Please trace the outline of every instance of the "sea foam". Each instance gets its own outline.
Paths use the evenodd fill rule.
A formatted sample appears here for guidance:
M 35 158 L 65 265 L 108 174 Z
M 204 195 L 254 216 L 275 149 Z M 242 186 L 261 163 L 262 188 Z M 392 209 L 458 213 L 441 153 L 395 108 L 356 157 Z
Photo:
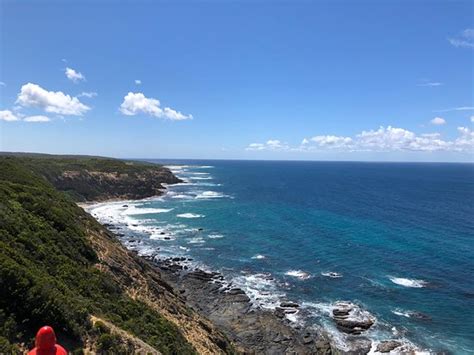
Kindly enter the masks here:
M 418 288 L 422 288 L 426 286 L 427 282 L 423 280 L 412 279 L 395 277 L 389 277 L 390 280 L 394 283 L 405 287 Z

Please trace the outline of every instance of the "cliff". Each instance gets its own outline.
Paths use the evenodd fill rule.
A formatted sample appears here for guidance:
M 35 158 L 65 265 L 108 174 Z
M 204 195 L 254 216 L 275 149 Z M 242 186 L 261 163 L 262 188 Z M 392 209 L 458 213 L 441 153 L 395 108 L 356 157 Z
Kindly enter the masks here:
M 71 351 L 78 353 L 102 352 L 117 353 L 143 352 L 159 354 L 230 353 L 234 351 L 228 339 L 206 319 L 187 306 L 185 302 L 163 278 L 159 270 L 149 262 L 126 250 L 117 240 L 114 235 L 76 205 L 72 199 L 58 189 L 66 192 L 76 200 L 103 199 L 113 197 L 144 197 L 160 191 L 161 183 L 178 181 L 167 169 L 144 164 L 117 161 L 109 159 L 74 157 L 68 158 L 0 156 L 0 353 L 17 353 L 32 346 L 34 334 L 39 327 L 45 324 L 53 326 L 61 343 Z M 138 178 L 144 188 L 131 180 Z M 124 187 L 118 193 L 114 187 Z
M 42 176 L 57 189 L 70 195 L 77 202 L 92 201 L 100 201 L 114 199 L 139 199 L 162 194 L 164 188 L 163 184 L 171 184 L 181 182 L 170 170 L 160 165 L 139 161 L 127 161 L 109 158 L 82 156 L 63 156 L 31 154 L 17 154 L 13 156 L 22 163 L 21 164 Z

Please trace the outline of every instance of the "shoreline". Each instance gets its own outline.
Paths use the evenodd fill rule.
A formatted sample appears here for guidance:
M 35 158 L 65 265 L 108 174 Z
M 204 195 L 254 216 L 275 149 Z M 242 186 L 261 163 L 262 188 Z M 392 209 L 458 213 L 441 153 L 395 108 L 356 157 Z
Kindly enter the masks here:
M 280 300 L 275 309 L 267 309 L 252 301 L 248 294 L 242 289 L 225 279 L 225 275 L 208 269 L 204 270 L 190 258 L 180 255 L 162 256 L 159 247 L 151 253 L 140 253 L 139 246 L 141 242 L 139 234 L 133 230 L 125 230 L 121 224 L 103 223 L 93 216 L 102 225 L 109 230 L 124 247 L 150 262 L 163 275 L 163 280 L 172 286 L 187 305 L 209 320 L 226 334 L 242 352 L 251 352 L 273 354 L 292 352 L 304 354 L 309 353 L 329 354 L 333 353 L 352 354 L 368 354 L 387 353 L 391 351 L 407 353 L 431 353 L 422 350 L 406 339 L 392 339 L 374 340 L 363 334 L 376 322 L 376 318 L 364 309 L 351 302 L 337 301 L 332 309 L 331 317 L 337 329 L 344 340 L 342 344 L 320 324 L 304 324 L 295 321 L 298 313 L 305 317 L 304 303 L 300 305 L 290 300 Z M 91 206 L 117 203 L 126 205 L 161 197 L 169 191 L 165 190 L 162 194 L 137 200 L 125 199 L 116 199 L 104 201 L 95 201 L 77 204 L 88 213 Z
M 124 233 L 118 233 L 116 225 L 101 222 L 93 216 L 92 217 L 105 228 L 128 250 L 149 262 L 159 271 L 164 281 L 170 285 L 187 305 L 201 315 L 208 319 L 219 329 L 228 336 L 240 352 L 249 353 L 281 354 L 288 353 L 308 354 L 312 353 L 325 354 L 331 354 L 333 350 L 328 336 L 309 327 L 304 329 L 291 325 L 289 320 L 285 318 L 285 314 L 297 313 L 299 305 L 289 301 L 285 307 L 281 307 L 279 316 L 272 311 L 255 306 L 248 295 L 240 288 L 232 286 L 232 282 L 227 282 L 220 272 L 206 271 L 198 267 L 190 266 L 189 262 L 194 260 L 181 256 L 159 258 L 160 249 L 149 255 L 142 255 L 129 244 L 136 244 L 136 239 L 130 239 L 130 243 L 124 243 L 120 238 Z M 76 204 L 90 214 L 88 207 L 101 204 L 114 203 L 126 203 L 142 201 L 152 197 L 138 200 L 123 200 L 93 201 Z

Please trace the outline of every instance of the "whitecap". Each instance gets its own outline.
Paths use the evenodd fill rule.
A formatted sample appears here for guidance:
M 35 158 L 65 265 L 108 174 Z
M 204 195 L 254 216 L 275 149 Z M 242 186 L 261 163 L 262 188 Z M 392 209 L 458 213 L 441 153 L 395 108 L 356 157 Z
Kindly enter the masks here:
M 301 270 L 291 270 L 289 271 L 288 271 L 284 274 L 286 275 L 298 278 L 298 279 L 303 280 L 309 279 L 311 276 L 310 274 Z
M 183 214 L 178 214 L 177 217 L 182 218 L 201 218 L 206 216 L 201 214 L 187 213 L 181 213 Z
M 392 313 L 396 315 L 401 316 L 408 318 L 410 318 L 410 312 L 401 310 L 402 309 L 395 309 L 390 311 L 392 312 Z
M 201 244 L 205 243 L 205 240 L 201 237 L 197 237 L 195 238 L 191 238 L 188 242 L 188 244 Z
M 194 180 L 209 180 L 213 178 L 210 176 L 190 176 L 189 179 Z
M 258 254 L 253 256 L 252 255 L 251 259 L 265 259 L 266 257 L 264 255 Z
M 223 194 L 218 192 L 212 191 L 204 191 L 196 196 L 195 198 L 198 199 L 207 199 L 220 198 L 227 197 Z
M 129 207 L 124 211 L 123 210 L 123 214 L 128 215 L 138 215 L 149 214 L 162 213 L 166 213 L 171 211 L 174 209 L 156 208 L 137 208 L 133 205 Z
M 405 287 L 418 288 L 422 288 L 426 286 L 427 282 L 423 280 L 412 279 L 395 277 L 389 277 L 390 280 L 394 283 Z
M 335 272 L 321 272 L 321 275 L 326 277 L 335 278 L 342 278 L 342 274 Z
M 251 299 L 263 308 L 268 309 L 274 309 L 280 304 L 281 300 L 286 295 L 278 289 L 275 279 L 268 273 L 258 273 L 256 274 L 249 274 L 236 277 L 232 280 L 234 284 L 243 289 Z
M 193 199 L 194 197 L 189 195 L 183 194 L 176 194 L 174 195 L 175 194 L 171 195 L 171 198 L 176 199 Z
M 224 238 L 224 236 L 220 234 L 212 234 L 208 235 L 208 238 L 213 239 L 217 239 Z

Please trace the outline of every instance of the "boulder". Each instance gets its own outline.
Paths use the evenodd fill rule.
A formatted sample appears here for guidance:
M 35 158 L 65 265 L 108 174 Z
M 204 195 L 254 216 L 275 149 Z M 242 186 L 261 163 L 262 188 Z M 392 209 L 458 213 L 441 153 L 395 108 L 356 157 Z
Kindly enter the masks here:
M 402 345 L 400 342 L 393 340 L 386 340 L 388 341 L 383 341 L 378 344 L 375 351 L 383 353 L 387 353 L 401 346 Z

